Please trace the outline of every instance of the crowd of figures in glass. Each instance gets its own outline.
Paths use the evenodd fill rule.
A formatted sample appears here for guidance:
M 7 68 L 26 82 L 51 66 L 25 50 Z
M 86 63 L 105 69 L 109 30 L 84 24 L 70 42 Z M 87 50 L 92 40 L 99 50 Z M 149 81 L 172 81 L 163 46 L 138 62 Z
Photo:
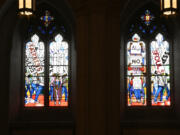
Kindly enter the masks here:
M 52 106 L 68 106 L 68 43 L 64 41 L 63 42 L 63 37 L 59 34 L 55 37 L 55 41 L 51 42 L 49 46 L 50 59 L 49 72 L 49 91 L 49 105 Z
M 26 43 L 25 56 L 25 106 L 33 107 L 36 106 L 44 106 L 44 67 L 44 43 L 39 41 L 39 37 L 37 35 L 33 35 L 30 41 Z
M 134 34 L 132 38 L 132 41 L 128 42 L 127 47 L 127 90 L 128 88 L 127 93 L 128 106 L 145 106 L 146 104 L 146 75 L 145 77 L 146 69 L 146 50 L 145 43 L 142 41 L 140 41 L 140 38 L 138 34 Z
M 66 107 L 68 106 L 69 76 L 69 50 L 69 46 L 67 42 L 63 40 L 63 36 L 61 34 L 66 31 L 63 24 L 61 24 L 57 28 L 54 21 L 57 20 L 53 17 L 47 9 L 44 15 L 40 17 L 40 23 L 41 25 L 37 27 L 33 25 L 29 27 L 30 33 L 34 32 L 39 34 L 43 36 L 46 36 L 47 40 L 44 38 L 46 44 L 40 41 L 39 37 L 36 33 L 31 37 L 31 41 L 26 43 L 25 54 L 25 106 L 28 107 L 43 106 L 47 106 L 49 101 L 49 106 L 61 106 Z M 61 33 L 55 35 L 55 31 L 56 33 L 58 28 Z M 43 103 L 46 102 L 46 104 Z
M 159 33 L 155 38 L 156 40 L 151 42 L 151 97 L 152 105 L 155 106 L 170 106 L 170 72 L 169 48 L 169 44 L 166 40 L 165 42 L 164 39 L 163 35 Z

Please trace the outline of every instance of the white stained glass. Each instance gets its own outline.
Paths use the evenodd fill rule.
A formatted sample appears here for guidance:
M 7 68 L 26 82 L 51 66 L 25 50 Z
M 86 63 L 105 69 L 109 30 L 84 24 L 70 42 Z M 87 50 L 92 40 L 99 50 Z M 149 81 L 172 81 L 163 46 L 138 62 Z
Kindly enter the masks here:
M 35 62 L 34 63 L 34 58 L 32 57 L 26 57 L 25 62 L 26 60 L 25 66 L 31 66 L 36 65 L 37 66 Z M 44 57 L 39 57 L 39 61 L 40 61 L 39 65 L 42 65 L 40 66 L 44 65 Z
M 67 74 L 68 76 L 68 66 L 50 66 L 50 76 L 52 76 L 54 74 L 59 74 L 59 76 L 61 76 Z
M 61 35 L 59 33 L 55 38 L 55 43 L 54 41 L 50 43 L 50 65 L 68 65 L 68 43 L 61 40 L 63 40 L 63 39 Z
M 30 74 L 34 76 L 38 75 L 36 74 L 44 73 L 44 65 L 43 67 L 44 63 L 44 44 L 43 42 L 39 42 L 39 38 L 36 34 L 32 36 L 31 41 L 27 42 L 26 45 L 26 51 L 25 66 L 27 66 L 26 69 L 26 75 Z
M 163 35 L 159 33 L 156 37 L 156 41 L 152 41 L 151 44 L 151 64 L 154 65 L 158 66 L 158 67 L 160 66 L 169 65 L 169 44 L 166 40 L 165 42 L 164 39 Z
M 58 34 L 55 38 L 55 41 L 59 43 L 61 43 L 63 39 L 62 35 Z
M 170 71 L 169 66 L 158 66 L 160 67 L 156 66 L 151 66 L 151 71 L 152 75 L 170 75 Z
M 35 76 L 40 75 L 44 76 L 44 66 L 27 66 L 26 69 L 26 74 L 25 72 L 26 76 L 30 75 Z
M 146 56 L 145 43 L 141 41 L 140 42 L 140 37 L 136 34 L 135 33 L 132 39 L 132 41 L 128 42 L 127 47 L 127 64 L 133 66 L 137 66 L 146 65 L 146 59 L 145 54 Z

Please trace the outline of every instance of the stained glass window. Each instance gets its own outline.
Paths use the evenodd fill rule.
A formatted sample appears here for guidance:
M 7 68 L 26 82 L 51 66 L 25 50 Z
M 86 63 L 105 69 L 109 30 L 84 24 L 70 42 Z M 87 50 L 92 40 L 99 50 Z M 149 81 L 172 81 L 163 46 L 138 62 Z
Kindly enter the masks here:
M 142 106 L 146 105 L 146 75 L 145 77 L 146 69 L 146 51 L 145 44 L 144 42 L 140 40 L 140 38 L 138 34 L 134 34 L 132 38 L 132 41 L 128 42 L 127 47 L 127 88 L 128 106 Z
M 149 8 L 143 10 L 136 15 L 135 19 L 133 19 L 131 24 L 129 25 L 128 38 L 126 45 L 126 94 L 127 106 L 171 106 L 172 102 L 171 101 L 171 96 L 172 90 L 170 82 L 172 77 L 171 78 L 170 70 L 171 66 L 170 65 L 170 49 L 171 45 L 169 41 L 168 29 L 167 28 L 164 20 L 158 16 L 158 13 L 152 12 Z
M 151 97 L 152 105 L 155 106 L 170 106 L 170 72 L 169 49 L 169 44 L 168 42 L 164 40 L 164 36 L 163 35 L 159 33 L 156 37 L 155 39 L 156 40 L 151 42 Z
M 144 15 L 141 16 L 141 18 L 147 26 L 150 25 L 151 21 L 155 18 L 154 17 L 149 10 L 146 10 Z
M 49 98 L 50 96 L 49 105 L 52 106 L 67 106 L 68 104 L 68 43 L 64 41 L 62 35 L 58 34 L 55 38 L 55 41 L 51 42 L 49 46 L 50 60 L 49 75 L 50 79 L 49 77 L 50 82 L 49 83 L 50 88 L 50 93 Z
M 36 106 L 44 106 L 44 67 L 44 43 L 39 41 L 39 37 L 36 34 L 32 36 L 31 41 L 30 41 L 26 43 L 25 56 L 25 106 L 33 107 Z
M 55 106 L 64 107 L 68 107 L 69 103 L 68 104 L 69 96 L 69 76 L 70 78 L 69 71 L 70 68 L 69 63 L 69 45 L 67 41 L 68 37 L 67 33 L 70 32 L 66 28 L 62 20 L 57 24 L 58 20 L 50 11 L 45 10 L 36 16 L 36 24 L 32 20 L 28 29 L 29 34 L 28 35 L 28 39 L 30 39 L 25 45 L 25 73 L 24 77 L 25 87 L 25 107 L 44 107 L 42 106 L 50 107 Z M 39 33 L 34 35 L 30 36 L 33 33 Z

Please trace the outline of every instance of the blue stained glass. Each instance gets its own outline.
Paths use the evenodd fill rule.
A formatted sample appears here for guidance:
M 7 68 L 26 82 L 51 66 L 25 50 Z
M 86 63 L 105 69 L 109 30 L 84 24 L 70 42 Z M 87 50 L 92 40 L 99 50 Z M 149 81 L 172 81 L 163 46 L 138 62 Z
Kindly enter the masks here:
M 68 43 L 64 41 L 62 35 L 58 34 L 55 38 L 55 41 L 51 42 L 49 52 L 50 50 L 50 65 L 49 70 L 50 81 L 49 83 L 50 88 L 49 100 L 50 98 L 49 105 L 52 106 L 68 106 L 68 68 Z
M 142 30 L 143 29 L 142 26 L 139 26 L 139 29 Z
M 149 10 L 146 10 L 144 15 L 141 16 L 142 21 L 144 21 L 144 23 L 148 26 L 149 26 L 151 22 L 154 18 L 154 14 L 153 16 Z
M 170 64 L 169 48 L 169 44 L 168 42 L 164 40 L 164 36 L 163 35 L 159 33 L 156 37 L 156 40 L 151 42 L 151 86 L 152 84 L 151 91 L 151 101 L 153 106 L 170 106 L 171 102 L 170 97 L 170 68 L 169 64 Z
M 41 30 L 42 34 L 46 34 L 46 33 L 43 29 L 42 32 Z
M 55 26 L 51 29 L 55 30 L 57 28 Z
M 45 30 L 43 30 L 43 29 L 40 25 L 38 28 L 41 32 L 42 34 L 46 34 Z
M 155 30 L 150 30 L 151 35 L 154 31 Z
M 49 31 L 49 34 L 52 34 L 53 32 L 54 31 Z
M 44 43 L 39 41 L 39 37 L 36 34 L 31 37 L 31 41 L 27 42 L 26 44 L 25 57 L 26 55 L 25 62 L 25 101 L 25 106 L 27 107 L 44 106 L 44 93 L 43 95 L 44 87 L 44 48 Z
M 128 42 L 127 47 L 127 94 L 128 106 L 146 106 L 146 78 L 144 75 L 146 72 L 146 51 L 145 44 L 144 42 L 140 40 L 140 38 L 138 34 L 134 34 L 132 38 L 132 41 Z
M 48 12 L 46 9 L 45 14 L 45 16 L 43 16 L 40 18 L 44 23 L 45 27 L 48 27 L 50 24 L 54 19 L 54 17 L 50 16 L 49 10 Z
M 56 29 L 56 27 L 54 25 L 51 30 L 50 29 L 49 34 L 52 34 Z
M 153 26 L 154 31 L 157 27 L 158 26 Z
M 48 17 L 48 21 L 52 20 L 51 19 L 51 17 Z
M 146 33 L 145 29 L 143 29 L 142 32 L 145 33 Z

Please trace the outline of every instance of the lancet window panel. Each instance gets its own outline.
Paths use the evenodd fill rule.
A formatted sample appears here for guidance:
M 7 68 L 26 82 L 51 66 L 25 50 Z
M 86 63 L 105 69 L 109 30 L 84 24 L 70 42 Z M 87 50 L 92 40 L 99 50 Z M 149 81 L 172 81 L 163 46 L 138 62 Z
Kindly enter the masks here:
M 144 11 L 138 14 L 129 26 L 128 36 L 126 43 L 126 55 L 125 53 L 126 61 L 126 100 L 127 106 L 131 107 L 160 106 L 167 106 L 167 107 L 172 105 L 171 99 L 172 91 L 171 82 L 172 78 L 171 63 L 171 49 L 172 45 L 170 41 L 170 37 L 166 25 L 160 17 L 149 9 L 144 9 Z
M 69 36 L 66 27 L 63 22 L 59 22 L 55 16 L 48 10 L 44 10 L 44 12 L 40 11 L 44 14 L 38 14 L 35 19 L 31 20 L 27 31 L 28 31 L 27 37 L 29 40 L 25 44 L 25 52 L 24 65 L 25 69 L 24 78 L 24 105 L 27 109 L 27 107 L 69 107 L 69 99 L 70 67 L 69 56 L 70 52 L 70 48 L 68 40 L 67 40 Z

